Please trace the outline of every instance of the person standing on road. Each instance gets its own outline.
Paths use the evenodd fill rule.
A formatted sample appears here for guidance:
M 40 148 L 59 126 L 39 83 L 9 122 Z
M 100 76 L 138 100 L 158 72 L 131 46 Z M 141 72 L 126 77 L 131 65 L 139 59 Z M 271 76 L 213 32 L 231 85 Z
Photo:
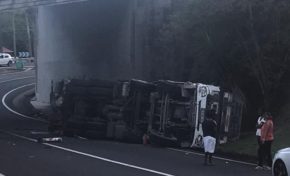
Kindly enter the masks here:
M 204 150 L 205 154 L 204 159 L 204 165 L 213 165 L 212 161 L 212 157 L 215 150 L 216 142 L 217 124 L 215 120 L 215 112 L 214 110 L 210 110 L 206 118 L 202 124 L 203 136 Z
M 262 169 L 263 167 L 262 161 L 263 159 L 262 145 L 261 138 L 261 129 L 264 124 L 266 121 L 265 117 L 265 113 L 259 117 L 257 121 L 256 126 L 257 130 L 256 131 L 256 135 L 258 146 L 257 152 L 258 160 L 258 167 L 257 165 L 256 169 Z
M 266 165 L 267 164 L 264 168 L 268 170 L 271 170 L 272 164 L 272 158 L 271 149 L 272 143 L 274 139 L 274 135 L 273 131 L 274 131 L 273 119 L 270 113 L 267 113 L 266 116 L 266 121 L 264 125 L 262 126 L 261 131 L 261 140 L 263 151 L 263 156 L 266 161 Z

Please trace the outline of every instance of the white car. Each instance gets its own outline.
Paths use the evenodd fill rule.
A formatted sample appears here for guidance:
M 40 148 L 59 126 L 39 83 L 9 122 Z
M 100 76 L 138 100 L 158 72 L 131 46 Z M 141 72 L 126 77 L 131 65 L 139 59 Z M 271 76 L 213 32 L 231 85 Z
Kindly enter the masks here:
M 275 154 L 273 162 L 272 171 L 273 176 L 288 176 L 288 174 L 290 170 L 290 148 L 285 148 L 280 150 Z
M 0 65 L 2 66 L 6 66 L 10 67 L 13 63 L 13 56 L 12 58 L 10 54 L 2 53 L 0 53 Z

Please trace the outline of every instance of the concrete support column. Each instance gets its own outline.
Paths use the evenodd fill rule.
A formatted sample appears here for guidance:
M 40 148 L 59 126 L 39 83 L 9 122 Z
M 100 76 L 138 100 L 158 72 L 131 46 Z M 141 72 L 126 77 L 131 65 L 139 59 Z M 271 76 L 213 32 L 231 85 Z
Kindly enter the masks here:
M 36 94 L 38 102 L 45 103 L 49 103 L 49 98 L 51 87 L 51 82 L 57 82 L 63 79 L 77 78 L 86 79 L 90 79 L 94 78 L 101 79 L 109 79 L 111 80 L 132 78 L 131 52 L 132 6 L 133 0 L 97 0 L 99 1 L 92 0 L 87 2 L 47 7 L 40 7 L 38 13 L 38 26 L 37 69 L 37 90 Z

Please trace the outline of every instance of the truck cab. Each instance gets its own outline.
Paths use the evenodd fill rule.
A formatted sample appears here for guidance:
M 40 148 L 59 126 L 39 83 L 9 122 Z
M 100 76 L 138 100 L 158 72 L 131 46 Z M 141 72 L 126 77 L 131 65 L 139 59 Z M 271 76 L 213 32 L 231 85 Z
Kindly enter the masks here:
M 188 82 L 179 82 L 164 80 L 166 81 L 160 81 L 156 83 L 157 87 L 157 91 L 151 94 L 151 109 L 148 128 L 149 137 L 151 142 L 166 146 L 189 147 L 194 147 L 203 148 L 203 138 L 202 123 L 206 117 L 206 111 L 213 110 L 216 114 L 216 120 L 218 124 L 218 142 L 222 141 L 226 142 L 228 136 L 230 132 L 229 130 L 231 125 L 240 126 L 237 124 L 231 124 L 232 118 L 237 118 L 240 123 L 241 119 L 241 109 L 235 117 L 232 113 L 233 103 L 233 96 L 228 92 L 221 91 L 219 87 L 205 84 Z M 238 136 L 240 131 L 236 130 L 237 133 L 229 135 L 233 136 Z

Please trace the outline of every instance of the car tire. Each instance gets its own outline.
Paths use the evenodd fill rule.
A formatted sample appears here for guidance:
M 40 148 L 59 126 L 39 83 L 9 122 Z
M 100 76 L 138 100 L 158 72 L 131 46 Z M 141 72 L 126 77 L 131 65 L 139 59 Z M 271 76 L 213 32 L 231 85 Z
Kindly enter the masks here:
M 283 161 L 281 160 L 277 160 L 274 165 L 273 171 L 274 175 L 275 176 L 288 176 L 287 170 L 285 165 Z
M 8 68 L 9 67 L 13 64 L 12 63 L 10 60 L 7 64 Z

